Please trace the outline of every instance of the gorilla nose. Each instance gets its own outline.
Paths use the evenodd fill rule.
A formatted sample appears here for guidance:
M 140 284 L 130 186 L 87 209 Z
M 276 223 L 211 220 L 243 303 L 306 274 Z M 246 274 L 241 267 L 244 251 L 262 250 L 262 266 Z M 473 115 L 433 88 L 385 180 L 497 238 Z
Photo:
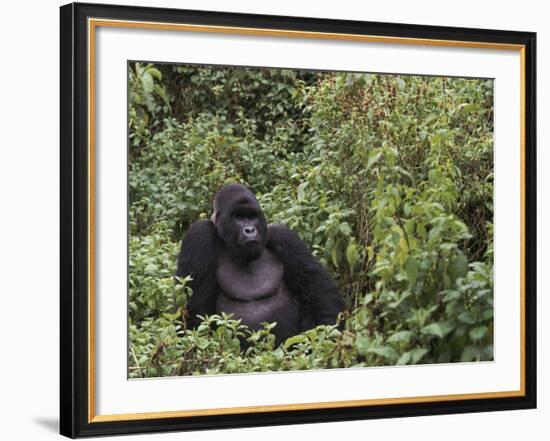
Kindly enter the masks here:
M 246 226 L 245 228 L 244 226 L 243 232 L 246 237 L 251 238 L 255 237 L 257 233 L 256 228 L 253 226 Z

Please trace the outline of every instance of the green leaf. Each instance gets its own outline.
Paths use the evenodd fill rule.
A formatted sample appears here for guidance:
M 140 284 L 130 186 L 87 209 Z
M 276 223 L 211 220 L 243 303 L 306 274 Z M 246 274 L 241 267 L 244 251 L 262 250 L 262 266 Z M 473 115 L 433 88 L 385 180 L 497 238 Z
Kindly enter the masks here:
M 153 91 L 154 87 L 154 81 L 152 76 L 146 72 L 147 73 L 144 73 L 141 79 L 145 91 L 149 93 Z
M 441 243 L 440 246 L 439 246 L 442 251 L 450 251 L 456 249 L 457 245 L 456 243 L 450 242 L 443 242 L 445 243 Z
M 469 332 L 469 336 L 472 341 L 476 342 L 480 340 L 487 334 L 488 328 L 485 326 L 477 326 L 479 327 L 472 328 Z
M 159 267 L 155 264 L 150 264 L 146 266 L 144 270 L 145 275 L 151 276 L 155 276 L 159 270 Z
M 425 355 L 428 351 L 427 349 L 421 348 L 416 348 L 411 351 L 411 364 L 415 364 L 419 362 Z
M 478 348 L 475 346 L 469 345 L 467 346 L 466 346 L 462 352 L 460 360 L 462 362 L 470 362 L 476 360 L 480 358 L 480 352 Z
M 459 106 L 463 111 L 468 112 L 476 111 L 480 110 L 480 105 L 475 103 L 464 103 Z
M 369 170 L 380 158 L 382 155 L 382 151 L 381 153 L 380 151 L 375 153 L 373 152 L 370 153 L 369 156 L 366 167 L 365 166 L 365 171 Z
M 463 323 L 471 325 L 475 323 L 476 321 L 473 315 L 470 311 L 465 311 L 460 314 L 459 313 L 458 319 Z
M 231 343 L 230 345 L 233 349 L 238 350 L 240 349 L 240 340 L 237 338 L 235 337 L 231 339 Z
M 298 334 L 287 339 L 284 344 L 284 348 L 287 349 L 291 346 L 295 344 L 302 343 L 307 341 L 307 337 L 306 336 L 302 334 Z
M 463 277 L 467 274 L 468 270 L 468 259 L 460 249 L 452 260 L 448 268 L 449 276 L 455 279 L 460 278 L 458 277 Z
M 406 83 L 405 82 L 402 78 L 398 77 L 396 79 L 397 85 L 400 90 L 402 90 L 406 87 Z
M 164 317 L 169 320 L 173 320 L 177 319 L 180 315 L 180 313 L 178 312 L 174 313 L 170 313 L 166 312 L 162 314 L 163 316 Z
M 413 256 L 409 256 L 406 261 L 405 268 L 407 273 L 407 277 L 411 286 L 412 286 L 416 283 L 418 271 L 418 266 L 419 268 L 418 262 Z
M 331 255 L 332 262 L 336 268 L 339 268 L 338 259 L 338 249 L 336 247 L 332 248 Z
M 358 261 L 359 257 L 358 249 L 356 244 L 352 242 L 348 246 L 346 250 L 346 258 L 351 269 L 355 268 L 356 265 Z
M 300 202 L 301 201 L 305 200 L 305 188 L 307 184 L 302 184 L 298 186 L 297 193 L 297 198 Z
M 362 304 L 364 306 L 368 305 L 374 298 L 373 294 L 369 293 L 370 294 L 367 294 L 363 297 Z M 360 312 L 364 311 L 364 309 L 362 309 L 358 312 Z
M 351 235 L 352 232 L 351 227 L 347 222 L 341 222 L 343 223 L 339 224 L 338 228 L 341 233 L 345 235 Z
M 399 232 L 393 231 L 392 234 L 392 242 L 395 248 L 398 248 L 399 244 L 400 244 L 401 236 Z
M 153 67 L 149 67 L 146 72 L 152 76 L 158 79 L 159 81 L 162 80 L 162 76 L 161 72 L 157 69 Z
M 461 297 L 461 292 L 456 290 L 446 290 L 443 299 L 443 301 L 447 303 L 457 299 Z
M 393 343 L 408 342 L 410 339 L 412 335 L 412 331 L 408 331 L 404 330 L 406 331 L 400 331 L 395 333 L 390 337 L 388 338 L 387 342 L 389 343 Z
M 424 334 L 438 336 L 436 337 L 442 338 L 444 337 L 444 333 L 442 327 L 437 323 L 432 323 L 422 328 L 421 331 Z
M 362 335 L 358 335 L 355 341 L 355 346 L 359 355 L 363 355 L 364 356 L 367 354 L 370 347 L 370 339 L 366 336 Z
M 412 355 L 410 351 L 401 355 L 396 364 L 399 365 L 404 365 L 408 364 L 411 361 Z
M 393 360 L 397 358 L 397 352 L 392 348 L 388 346 L 379 346 L 377 347 L 373 347 L 369 348 L 367 352 L 369 353 L 373 353 L 379 356 L 389 360 Z

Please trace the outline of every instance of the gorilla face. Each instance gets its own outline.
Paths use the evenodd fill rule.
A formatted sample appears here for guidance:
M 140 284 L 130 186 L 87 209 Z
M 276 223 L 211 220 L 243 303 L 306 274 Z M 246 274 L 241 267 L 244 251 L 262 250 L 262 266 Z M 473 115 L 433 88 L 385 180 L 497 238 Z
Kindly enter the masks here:
M 229 255 L 234 259 L 242 263 L 247 263 L 260 257 L 265 247 L 267 239 L 267 222 L 259 204 L 254 195 L 248 188 L 240 184 L 232 184 L 224 187 L 217 193 L 214 203 L 214 210 L 213 221 L 216 226 L 218 234 L 224 244 Z

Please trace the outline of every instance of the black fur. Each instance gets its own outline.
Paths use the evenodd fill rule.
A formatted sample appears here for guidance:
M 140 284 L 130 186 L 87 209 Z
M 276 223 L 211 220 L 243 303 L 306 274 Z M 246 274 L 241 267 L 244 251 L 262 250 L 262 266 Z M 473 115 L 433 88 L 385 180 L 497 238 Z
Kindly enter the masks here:
M 188 317 L 187 326 L 194 329 L 200 322 L 196 315 L 210 315 L 218 312 L 217 307 L 218 296 L 224 295 L 219 288 L 217 269 L 220 261 L 229 258 L 233 263 L 231 267 L 242 268 L 243 277 L 249 277 L 255 262 L 261 262 L 260 258 L 265 252 L 279 260 L 283 267 L 281 287 L 274 295 L 281 295 L 278 291 L 289 293 L 291 300 L 285 310 L 274 312 L 279 318 L 275 332 L 278 342 L 296 332 L 300 332 L 321 324 L 335 324 L 338 314 L 343 308 L 343 301 L 331 276 L 315 258 L 298 235 L 283 225 L 268 225 L 260 206 L 252 192 L 242 184 L 232 184 L 222 188 L 215 197 L 213 220 L 200 220 L 191 225 L 183 241 L 177 264 L 177 276 L 191 275 L 193 294 L 187 304 Z M 293 316 L 297 303 L 299 323 L 288 323 L 287 318 Z M 234 317 L 246 323 L 250 317 Z M 270 263 L 262 269 L 270 273 Z M 238 275 L 231 282 L 241 279 Z M 244 235 L 245 227 L 250 234 Z M 243 286 L 243 292 L 250 290 Z

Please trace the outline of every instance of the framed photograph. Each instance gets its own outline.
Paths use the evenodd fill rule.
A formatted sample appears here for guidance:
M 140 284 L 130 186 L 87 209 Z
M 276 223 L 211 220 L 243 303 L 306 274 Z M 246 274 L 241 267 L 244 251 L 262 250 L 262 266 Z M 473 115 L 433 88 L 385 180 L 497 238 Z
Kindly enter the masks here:
M 536 199 L 535 134 L 536 38 L 535 33 L 104 5 L 68 4 L 60 8 L 61 94 L 61 306 L 61 434 L 71 437 L 534 408 L 536 404 Z

